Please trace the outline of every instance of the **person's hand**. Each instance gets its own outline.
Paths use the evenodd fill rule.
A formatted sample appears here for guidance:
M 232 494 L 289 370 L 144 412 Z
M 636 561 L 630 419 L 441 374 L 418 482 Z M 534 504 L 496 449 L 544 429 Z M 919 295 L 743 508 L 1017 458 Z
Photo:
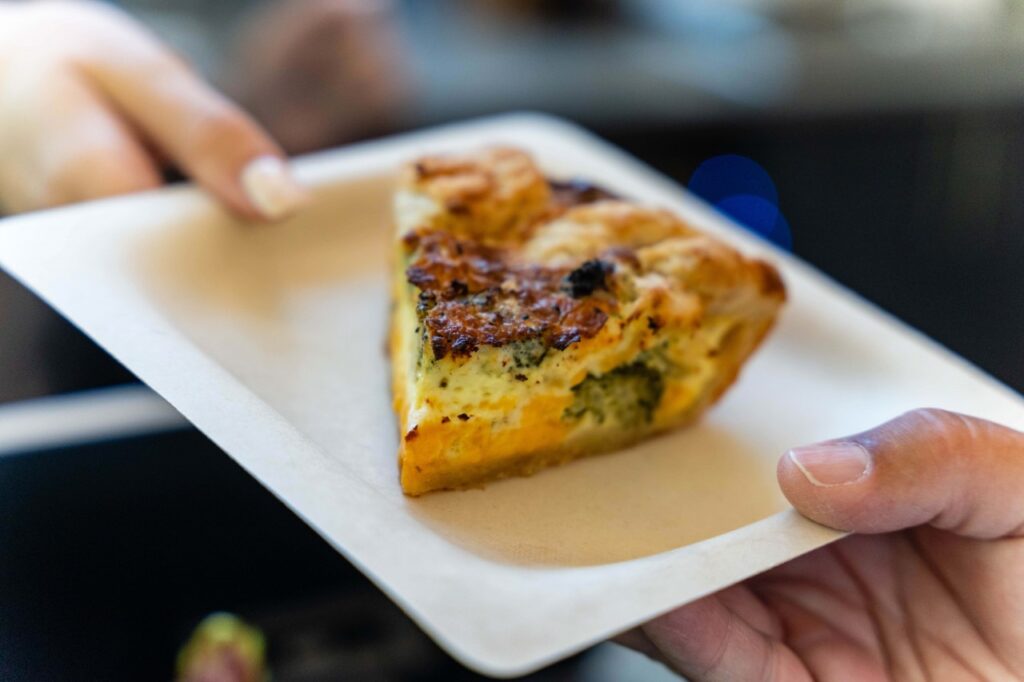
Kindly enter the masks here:
M 252 119 L 205 83 L 152 36 L 125 15 L 105 5 L 89 2 L 0 2 L 0 210 L 18 212 L 152 188 L 161 185 L 164 160 L 178 167 L 240 216 L 252 219 L 280 219 L 299 207 L 306 196 L 287 171 L 281 150 Z
M 784 493 L 800 512 L 821 524 L 858 533 L 738 585 L 676 610 L 620 637 L 619 641 L 660 660 L 695 682 L 743 681 L 1008 680 L 1024 680 L 1024 434 L 990 422 L 938 410 L 917 410 L 860 435 L 792 450 L 781 458 L 777 473 Z

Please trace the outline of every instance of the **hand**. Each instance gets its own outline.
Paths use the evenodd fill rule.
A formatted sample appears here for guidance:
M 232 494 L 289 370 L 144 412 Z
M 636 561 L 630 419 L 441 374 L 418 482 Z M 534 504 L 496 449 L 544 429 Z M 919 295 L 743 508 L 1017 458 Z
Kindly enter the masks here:
M 858 533 L 738 585 L 679 609 L 622 636 L 619 641 L 660 660 L 695 682 L 740 681 L 1009 680 L 1024 679 L 1024 434 L 990 422 L 938 410 L 917 410 L 860 435 L 790 451 L 780 461 L 777 474 L 784 493 L 800 512 L 821 524 Z
M 296 209 L 306 196 L 289 175 L 280 149 L 245 113 L 212 89 L 146 31 L 117 10 L 97 3 L 47 1 L 22 3 L 0 2 L 0 208 L 17 212 L 152 188 L 161 185 L 161 160 L 169 160 L 241 216 L 253 219 L 280 219 Z

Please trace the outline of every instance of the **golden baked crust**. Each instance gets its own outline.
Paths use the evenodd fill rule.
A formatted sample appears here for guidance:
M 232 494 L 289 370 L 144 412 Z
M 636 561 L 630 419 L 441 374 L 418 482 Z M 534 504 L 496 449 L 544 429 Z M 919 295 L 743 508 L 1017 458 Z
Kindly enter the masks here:
M 529 157 L 517 150 L 499 147 L 482 150 L 472 155 L 451 155 L 423 157 L 403 169 L 400 184 L 402 188 L 434 204 L 443 210 L 429 212 L 431 216 L 416 227 L 428 226 L 483 242 L 502 242 L 523 238 L 526 232 L 544 213 L 551 203 L 552 193 L 545 178 Z
M 549 182 L 527 154 L 513 148 L 495 148 L 464 155 L 427 157 L 404 169 L 394 203 L 398 234 L 394 288 L 396 300 L 391 336 L 394 400 L 402 435 L 399 457 L 402 488 L 408 495 L 476 485 L 501 477 L 531 473 L 551 465 L 630 444 L 649 435 L 692 421 L 721 395 L 735 379 L 742 364 L 768 332 L 786 295 L 782 281 L 772 265 L 745 257 L 727 245 L 689 227 L 669 212 L 619 200 L 593 186 Z

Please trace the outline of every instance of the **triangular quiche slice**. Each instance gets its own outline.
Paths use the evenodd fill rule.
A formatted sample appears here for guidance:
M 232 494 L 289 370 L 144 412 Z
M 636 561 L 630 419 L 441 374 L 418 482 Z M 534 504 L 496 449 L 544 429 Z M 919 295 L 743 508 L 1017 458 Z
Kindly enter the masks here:
M 604 190 L 578 182 L 550 182 L 526 152 L 511 148 L 489 148 L 466 154 L 427 156 L 404 167 L 395 198 L 396 246 L 393 319 L 390 344 L 395 408 L 400 426 L 400 477 L 403 491 L 409 495 L 475 486 L 503 477 L 527 474 L 580 457 L 614 449 L 693 421 L 732 385 L 743 362 L 765 337 L 786 297 L 777 269 L 692 228 L 669 212 L 618 199 Z

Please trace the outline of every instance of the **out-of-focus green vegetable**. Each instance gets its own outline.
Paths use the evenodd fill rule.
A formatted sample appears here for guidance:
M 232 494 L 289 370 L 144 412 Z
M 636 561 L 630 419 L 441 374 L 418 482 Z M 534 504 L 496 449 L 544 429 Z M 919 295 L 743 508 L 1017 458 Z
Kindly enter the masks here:
M 196 628 L 189 640 L 179 653 L 177 660 L 177 682 L 265 682 L 270 679 L 266 669 L 265 654 L 265 639 L 258 629 L 229 613 L 215 613 L 206 617 Z

